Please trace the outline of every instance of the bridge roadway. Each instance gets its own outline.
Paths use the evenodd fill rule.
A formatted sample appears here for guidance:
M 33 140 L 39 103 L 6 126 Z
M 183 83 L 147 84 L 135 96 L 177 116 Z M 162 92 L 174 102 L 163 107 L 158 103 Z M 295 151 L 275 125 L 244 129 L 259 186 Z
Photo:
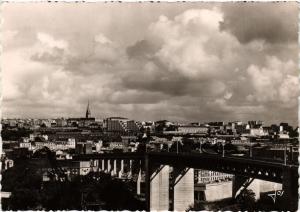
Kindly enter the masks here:
M 250 158 L 231 156 L 212 155 L 203 153 L 184 153 L 158 152 L 138 153 L 132 152 L 134 153 L 112 153 L 94 154 L 78 155 L 73 157 L 73 160 L 86 160 L 109 159 L 125 159 L 146 161 L 146 166 L 149 167 L 156 164 L 167 165 L 178 167 L 184 167 L 209 170 L 214 171 L 254 178 L 278 183 L 282 183 L 283 180 L 284 170 L 289 170 L 292 174 L 296 176 L 298 172 L 298 165 L 285 164 L 268 160 L 259 159 L 259 160 Z

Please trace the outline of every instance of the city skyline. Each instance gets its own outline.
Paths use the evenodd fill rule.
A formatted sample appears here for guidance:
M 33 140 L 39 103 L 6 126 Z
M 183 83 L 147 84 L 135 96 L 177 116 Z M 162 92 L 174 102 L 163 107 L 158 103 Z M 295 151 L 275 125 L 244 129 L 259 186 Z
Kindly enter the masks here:
M 238 120 L 226 120 L 228 121 L 220 120 L 214 120 L 216 121 L 208 120 L 200 120 L 202 121 L 196 120 L 192 120 L 184 122 L 177 122 L 172 120 L 160 119 L 158 120 L 136 120 L 134 121 L 143 122 L 153 122 L 153 123 L 161 121 L 165 121 L 173 123 L 174 125 L 191 126 L 197 123 L 201 126 L 206 125 L 210 123 L 217 122 L 223 122 L 226 126 L 226 124 L 235 123 L 250 124 L 250 122 L 257 122 L 261 123 L 261 126 L 274 125 L 280 126 L 282 124 L 287 124 L 283 122 L 274 123 L 266 122 L 263 120 L 248 120 L 244 121 Z M 59 117 L 47 118 L 48 117 L 40 118 L 22 118 L 16 117 L 14 118 L 2 117 L 2 121 L 3 119 L 12 120 L 32 119 L 41 120 L 59 120 L 63 119 L 65 120 L 77 118 L 82 119 L 89 119 L 91 118 L 98 121 L 101 120 L 103 121 L 112 118 L 122 119 L 131 120 L 135 120 L 128 117 L 115 116 L 103 117 L 95 117 L 91 112 L 89 102 L 89 100 L 87 106 L 85 113 L 85 117 L 84 115 L 79 116 L 67 117 L 63 116 Z M 299 126 L 298 124 L 294 125 L 290 125 L 292 123 L 286 123 L 289 125 L 292 127 L 298 128 Z
M 295 3 L 255 3 L 251 4 L 193 3 L 178 4 L 125 3 L 67 4 L 63 3 L 51 4 L 36 3 L 31 4 L 3 3 L 3 70 L 2 78 L 3 86 L 2 117 L 51 118 L 64 116 L 73 117 L 83 116 L 89 99 L 92 117 L 122 116 L 138 120 L 159 120 L 164 119 L 179 122 L 208 120 L 215 121 L 234 121 L 262 120 L 268 123 L 288 122 L 294 126 L 298 126 L 298 100 L 297 51 L 298 9 Z

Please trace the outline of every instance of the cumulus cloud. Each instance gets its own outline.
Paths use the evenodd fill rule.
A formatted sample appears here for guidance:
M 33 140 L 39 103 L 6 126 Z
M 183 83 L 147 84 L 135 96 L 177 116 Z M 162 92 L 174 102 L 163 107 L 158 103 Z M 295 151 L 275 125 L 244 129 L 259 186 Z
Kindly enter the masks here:
M 161 16 L 157 22 L 152 24 L 149 28 L 150 35 L 153 35 L 150 39 L 161 43 L 161 47 L 155 55 L 158 60 L 167 67 L 167 70 L 171 73 L 178 73 L 189 78 L 199 78 L 203 79 L 222 75 L 222 71 L 218 67 L 220 64 L 221 57 L 225 57 L 228 55 L 226 49 L 222 55 L 215 54 L 207 50 L 207 46 L 211 43 L 212 37 L 217 42 L 222 40 L 222 43 L 229 44 L 234 46 L 234 39 L 225 33 L 219 33 L 218 24 L 222 19 L 222 15 L 220 12 L 212 10 L 189 10 L 175 17 L 174 20 L 169 20 L 167 17 Z
M 221 23 L 220 28 L 229 31 L 233 34 L 238 38 L 240 42 L 244 43 L 248 43 L 254 40 L 263 40 L 267 42 L 274 43 L 278 43 L 297 42 L 298 24 L 298 8 L 297 3 L 293 2 L 260 3 L 245 3 L 223 4 L 222 9 L 224 12 L 224 19 Z
M 232 97 L 232 93 L 228 92 L 226 92 L 224 96 L 224 99 L 228 100 Z
M 170 119 L 176 121 L 192 121 L 265 119 L 270 122 L 279 121 L 294 121 L 297 108 L 296 98 L 298 94 L 297 59 L 297 46 L 295 42 L 294 25 L 284 24 L 288 22 L 293 23 L 297 13 L 293 6 L 277 7 L 272 4 L 247 6 L 238 3 L 208 6 L 197 6 L 199 9 L 184 9 L 170 14 L 171 9 L 167 12 L 155 13 L 154 17 L 146 18 L 134 9 L 132 14 L 124 13 L 124 21 L 115 22 L 113 27 L 106 26 L 113 17 L 108 13 L 89 30 L 83 30 L 87 22 L 76 22 L 61 19 L 62 25 L 58 34 L 54 27 L 46 30 L 41 27 L 48 26 L 46 21 L 42 26 L 29 30 L 30 34 L 19 27 L 7 30 L 6 36 L 8 40 L 14 39 L 16 44 L 6 41 L 7 45 L 3 55 L 3 78 L 4 114 L 25 116 L 78 116 L 84 112 L 88 100 L 90 100 L 93 115 L 102 117 L 114 115 L 127 116 L 131 118 L 142 120 Z M 145 21 L 135 27 L 130 17 L 135 14 Z M 261 12 L 267 8 L 275 8 L 270 14 Z M 72 23 L 72 33 L 63 30 L 67 28 Z M 286 20 L 281 20 L 284 13 L 289 13 Z M 20 32 L 24 32 L 27 36 L 20 36 Z M 246 23 L 242 17 L 249 17 Z M 150 9 L 143 12 L 152 14 Z M 21 44 L 20 39 L 28 39 Z M 258 8 L 258 13 L 253 9 Z
M 123 82 L 126 87 L 148 90 L 159 91 L 172 95 L 213 96 L 222 95 L 226 88 L 225 76 L 232 71 L 226 67 L 226 61 L 235 56 L 234 48 L 238 47 L 238 42 L 234 37 L 227 33 L 219 32 L 218 24 L 222 19 L 222 12 L 215 10 L 189 10 L 171 20 L 164 16 L 160 16 L 157 22 L 153 23 L 149 26 L 146 40 L 140 41 L 126 50 L 131 58 L 135 53 L 140 60 L 139 69 L 131 71 L 128 76 L 125 76 Z M 133 73 L 142 76 L 133 78 Z M 148 44 L 154 44 L 151 49 Z M 217 51 L 218 47 L 222 51 Z M 213 40 L 215 45 L 211 44 Z
M 274 57 L 267 57 L 267 63 L 265 67 L 260 68 L 252 64 L 247 70 L 250 80 L 255 92 L 250 96 L 252 101 L 254 99 L 261 102 L 276 101 L 287 103 L 289 103 L 288 106 L 295 106 L 296 100 L 297 95 L 298 97 L 298 78 L 295 74 L 297 67 L 292 61 L 283 62 L 278 59 Z
M 56 40 L 51 36 L 47 34 L 43 33 L 37 33 L 37 37 L 38 41 L 39 41 L 46 46 L 47 46 L 51 48 L 53 48 L 64 49 L 68 47 L 68 44 L 63 40 Z
M 105 35 L 101 34 L 99 34 L 95 36 L 95 40 L 97 43 L 106 44 L 111 44 L 112 42 L 112 41 L 108 39 Z
M 65 40 L 61 40 L 53 38 L 51 35 L 44 33 L 38 32 L 36 36 L 37 40 L 33 47 L 32 51 L 33 53 L 31 59 L 35 61 L 40 62 L 54 64 L 65 64 L 69 53 L 68 44 Z

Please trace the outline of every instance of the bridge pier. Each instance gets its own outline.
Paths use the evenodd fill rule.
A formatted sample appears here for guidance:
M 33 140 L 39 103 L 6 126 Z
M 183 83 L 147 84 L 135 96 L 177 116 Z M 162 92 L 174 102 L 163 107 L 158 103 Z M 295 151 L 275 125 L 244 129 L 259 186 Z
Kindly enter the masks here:
M 173 206 L 172 210 L 177 211 L 185 211 L 191 206 L 193 206 L 194 202 L 194 169 L 190 168 L 180 168 L 174 167 L 173 170 L 173 178 L 172 182 L 173 190 L 173 197 L 172 206 Z
M 111 163 L 109 158 L 107 161 L 107 168 L 106 173 L 110 174 L 111 172 Z
M 93 170 L 94 172 L 98 172 L 99 170 L 99 160 L 93 160 Z
M 99 168 L 100 164 L 100 160 L 97 160 L 97 172 L 101 171 L 100 170 L 100 166 Z
M 129 171 L 128 178 L 131 178 L 132 176 L 132 160 L 129 160 Z
M 118 177 L 121 178 L 122 178 L 122 176 L 124 172 L 124 162 L 123 158 L 120 162 L 120 169 L 118 173 Z
M 113 161 L 113 165 L 112 176 L 116 176 L 117 174 L 117 161 L 115 158 Z
M 147 180 L 150 181 L 145 183 L 148 184 L 149 182 L 149 206 L 150 211 L 154 211 L 152 210 L 159 211 L 165 211 L 169 210 L 169 175 L 170 167 L 167 165 L 160 165 L 157 167 L 151 167 L 149 170 L 149 175 L 150 179 Z M 147 194 L 146 197 L 147 199 Z
M 137 195 L 140 195 L 141 193 L 141 187 L 142 175 L 142 171 L 140 167 L 138 176 L 137 181 Z
M 297 211 L 298 206 L 299 208 L 298 197 L 299 199 L 298 189 L 299 185 L 298 184 L 299 181 L 297 172 L 292 172 L 292 170 L 287 167 L 286 166 L 283 170 L 283 182 L 282 187 L 284 194 L 283 192 L 284 203 L 286 204 L 284 208 L 287 210 L 293 211 Z
M 102 164 L 101 169 L 102 172 L 105 172 L 105 160 L 103 158 L 101 161 Z

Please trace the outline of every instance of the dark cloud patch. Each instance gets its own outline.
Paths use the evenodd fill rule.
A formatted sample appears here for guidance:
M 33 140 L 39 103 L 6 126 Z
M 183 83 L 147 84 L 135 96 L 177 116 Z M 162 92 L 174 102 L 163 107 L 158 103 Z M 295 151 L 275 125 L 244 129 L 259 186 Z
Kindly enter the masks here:
M 162 93 L 171 97 L 186 96 L 192 96 L 198 98 L 214 98 L 218 97 L 224 93 L 225 87 L 224 83 L 220 81 L 216 80 L 205 81 L 197 80 L 192 80 L 188 78 L 183 77 L 177 74 L 174 74 L 170 76 L 166 77 L 162 75 L 154 79 L 150 79 L 143 75 L 142 72 L 140 76 L 135 78 L 131 75 L 127 77 L 123 78 L 122 82 L 123 86 L 127 89 L 137 89 L 146 92 L 158 92 Z
M 59 64 L 63 64 L 64 50 L 56 47 L 54 47 L 51 52 L 42 52 L 34 54 L 31 57 L 32 60 L 35 61 L 44 63 Z
M 133 89 L 137 89 L 156 92 L 160 92 L 174 96 L 186 95 L 186 88 L 188 85 L 190 81 L 184 78 L 180 78 L 179 76 L 174 76 L 166 78 L 165 79 L 162 75 L 160 78 L 156 78 L 155 80 L 150 80 L 145 77 L 141 76 L 136 78 L 131 77 L 133 76 L 129 76 L 123 79 L 123 84 L 126 88 Z
M 137 42 L 133 45 L 128 47 L 126 51 L 129 57 L 132 58 L 138 59 L 149 58 L 147 59 L 152 58 L 153 55 L 157 50 L 158 52 L 159 46 L 155 45 L 156 44 L 147 40 L 142 40 Z
M 277 3 L 250 3 L 222 4 L 222 10 L 224 13 L 224 21 L 220 23 L 220 29 L 223 30 L 229 31 L 238 38 L 241 43 L 246 43 L 250 42 L 254 40 L 261 39 L 271 43 L 276 43 L 297 42 L 298 26 L 298 8 L 297 3 L 293 2 L 285 3 L 287 2 Z

